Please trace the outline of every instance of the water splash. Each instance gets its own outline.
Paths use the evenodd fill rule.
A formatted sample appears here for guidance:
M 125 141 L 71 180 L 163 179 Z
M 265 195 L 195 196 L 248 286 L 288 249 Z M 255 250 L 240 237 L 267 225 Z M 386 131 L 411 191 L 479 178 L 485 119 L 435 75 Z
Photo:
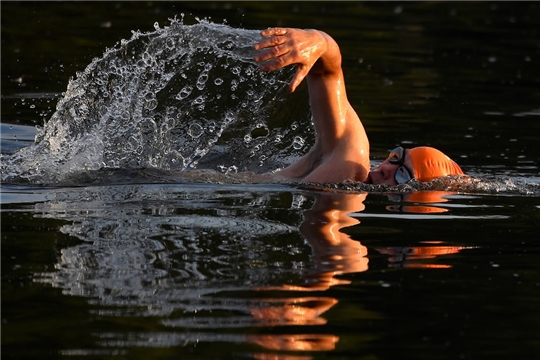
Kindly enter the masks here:
M 284 165 L 284 159 L 300 154 L 295 132 L 287 126 L 290 117 L 299 118 L 278 105 L 289 99 L 286 89 L 294 68 L 263 74 L 252 59 L 254 55 L 253 44 L 260 39 L 259 31 L 238 29 L 201 20 L 193 25 L 184 25 L 183 20 L 171 19 L 170 25 L 147 33 L 133 32 L 132 39 L 120 41 L 113 49 L 106 49 L 102 57 L 96 58 L 81 72 L 71 79 L 51 118 L 36 136 L 35 144 L 14 154 L 2 156 L 2 180 L 10 182 L 57 183 L 77 174 L 104 169 L 132 169 L 149 168 L 165 170 L 179 170 L 199 168 L 226 169 L 234 167 L 242 171 L 268 170 Z M 308 107 L 301 109 L 301 117 L 309 118 Z M 253 137 L 249 143 L 244 142 L 244 136 Z M 278 125 L 268 125 L 269 119 L 273 119 Z
M 378 193 L 410 193 L 420 191 L 442 191 L 471 194 L 498 194 L 505 195 L 536 196 L 540 196 L 540 184 L 532 181 L 536 178 L 522 178 L 522 179 L 499 176 L 485 176 L 481 177 L 463 176 L 446 176 L 427 182 L 419 182 L 415 180 L 405 184 L 395 186 L 384 184 L 377 185 L 354 182 L 345 182 L 337 184 L 326 184 L 304 183 L 301 187 L 307 189 L 327 191 L 377 192 Z

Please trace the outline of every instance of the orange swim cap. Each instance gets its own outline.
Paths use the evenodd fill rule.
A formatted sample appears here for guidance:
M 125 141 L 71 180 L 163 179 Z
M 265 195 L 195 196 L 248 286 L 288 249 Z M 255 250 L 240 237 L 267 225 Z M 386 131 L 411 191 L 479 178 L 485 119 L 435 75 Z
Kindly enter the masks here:
M 409 155 L 411 156 L 414 169 L 415 178 L 419 181 L 426 182 L 442 176 L 453 175 L 460 175 L 464 174 L 461 168 L 452 160 L 446 155 L 437 149 L 430 147 L 422 146 L 409 149 Z

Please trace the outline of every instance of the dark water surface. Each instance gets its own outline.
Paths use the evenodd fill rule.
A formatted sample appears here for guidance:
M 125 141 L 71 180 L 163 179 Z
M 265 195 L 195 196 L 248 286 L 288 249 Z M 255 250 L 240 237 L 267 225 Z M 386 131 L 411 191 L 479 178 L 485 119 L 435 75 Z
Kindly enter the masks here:
M 540 352 L 540 187 L 538 144 L 540 140 L 540 5 L 533 2 L 358 3 L 354 2 L 218 2 L 2 2 L 2 244 L 2 358 L 205 359 L 515 359 L 537 359 Z M 147 50 L 153 36 L 169 40 L 197 23 L 196 16 L 246 29 L 260 29 L 276 25 L 323 29 L 341 45 L 349 98 L 363 121 L 370 138 L 374 166 L 396 145 L 434 145 L 451 155 L 473 178 L 465 183 L 450 179 L 393 189 L 353 184 L 322 187 L 311 184 L 247 184 L 235 171 L 269 169 L 306 152 L 312 140 L 305 87 L 292 96 L 283 92 L 288 73 L 268 78 L 251 71 L 243 47 L 256 33 L 207 26 L 187 43 L 212 39 L 208 34 L 228 34 L 239 51 L 219 63 L 192 50 L 178 57 L 193 69 L 184 73 L 205 101 L 187 109 L 158 96 L 147 101 L 169 104 L 160 114 L 182 113 L 185 125 L 162 142 L 171 148 L 175 137 L 185 136 L 191 147 L 177 156 L 199 170 L 183 173 L 173 160 L 140 150 L 153 169 L 131 167 L 127 142 L 101 134 L 89 124 L 73 137 L 44 133 L 51 145 L 57 141 L 75 158 L 66 169 L 79 169 L 62 183 L 33 181 L 50 170 L 46 167 L 25 181 L 7 175 L 13 154 L 20 148 L 30 149 L 38 126 L 76 122 L 93 86 L 83 75 L 88 65 L 113 79 L 130 96 L 149 89 L 122 82 L 130 74 L 109 67 L 128 68 L 130 59 Z M 95 168 L 92 157 L 79 157 L 102 145 L 110 153 L 103 163 L 127 165 L 119 169 Z M 17 161 L 53 167 L 46 157 L 27 151 Z M 117 45 L 120 51 L 104 53 L 122 39 L 131 39 L 132 31 L 141 31 L 141 39 Z M 105 125 L 127 132 L 124 119 L 112 117 Z M 183 23 L 167 31 L 164 26 L 184 12 Z M 239 88 L 221 88 L 220 81 L 238 80 Z M 230 43 L 216 41 L 216 54 L 221 56 Z M 201 138 L 212 145 L 199 158 Z M 169 87 L 180 94 L 184 88 L 175 79 Z M 146 120 L 137 118 L 134 110 L 127 115 L 130 122 Z M 123 113 L 119 102 L 108 104 Z M 212 126 L 224 129 L 221 139 Z M 153 74 L 151 81 L 166 81 Z

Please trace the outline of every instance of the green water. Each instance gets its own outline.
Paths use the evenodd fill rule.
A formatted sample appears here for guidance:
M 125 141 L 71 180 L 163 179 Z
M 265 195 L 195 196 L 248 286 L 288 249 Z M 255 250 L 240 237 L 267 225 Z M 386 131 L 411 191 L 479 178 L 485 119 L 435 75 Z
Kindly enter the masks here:
M 349 98 L 369 133 L 374 161 L 380 161 L 394 145 L 429 144 L 443 149 L 483 185 L 450 192 L 403 193 L 375 191 L 332 192 L 296 185 L 207 183 L 202 178 L 173 182 L 148 175 L 148 184 L 129 173 L 111 177 L 113 182 L 70 187 L 2 184 L 2 358 L 205 359 L 440 359 L 536 359 L 540 350 L 540 270 L 539 136 L 540 96 L 540 7 L 537 3 L 503 2 L 366 2 L 238 2 L 2 2 L 2 154 L 30 144 L 34 127 L 49 119 L 70 77 L 134 30 L 153 31 L 155 22 L 166 26 L 168 19 L 185 12 L 185 23 L 195 23 L 194 16 L 252 30 L 276 25 L 323 29 L 341 45 Z M 305 87 L 296 95 L 302 105 Z

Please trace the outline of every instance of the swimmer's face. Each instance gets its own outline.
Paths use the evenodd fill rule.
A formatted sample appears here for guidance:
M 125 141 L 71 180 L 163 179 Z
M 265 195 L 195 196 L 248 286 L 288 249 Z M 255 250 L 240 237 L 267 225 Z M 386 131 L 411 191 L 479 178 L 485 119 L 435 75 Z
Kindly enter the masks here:
M 375 184 L 379 184 L 398 185 L 406 182 L 414 177 L 413 165 L 411 156 L 408 156 L 408 150 L 398 147 L 391 152 L 389 157 L 375 169 L 369 173 L 366 183 Z

